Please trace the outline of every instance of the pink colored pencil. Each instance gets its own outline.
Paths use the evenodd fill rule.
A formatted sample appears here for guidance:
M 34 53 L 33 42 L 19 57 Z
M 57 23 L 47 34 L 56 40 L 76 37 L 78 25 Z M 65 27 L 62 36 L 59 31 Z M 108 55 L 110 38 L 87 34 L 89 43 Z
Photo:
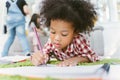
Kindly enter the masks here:
M 40 39 L 40 37 L 39 37 L 34 23 L 31 23 L 31 27 L 33 28 L 36 38 L 38 43 L 38 47 L 41 52 L 43 52 L 42 49 L 42 45 Z

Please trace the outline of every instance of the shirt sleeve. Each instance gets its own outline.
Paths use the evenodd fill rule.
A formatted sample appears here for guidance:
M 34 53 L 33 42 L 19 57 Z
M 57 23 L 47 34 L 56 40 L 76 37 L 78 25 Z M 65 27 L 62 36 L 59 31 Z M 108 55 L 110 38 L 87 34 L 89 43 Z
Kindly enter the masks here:
M 87 40 L 84 35 L 79 35 L 81 36 L 77 37 L 76 42 L 77 49 L 80 49 L 78 51 L 80 52 L 77 52 L 81 55 L 79 56 L 86 57 L 92 62 L 96 62 L 95 61 L 99 60 L 99 58 L 97 54 L 90 48 L 90 45 L 88 41 Z

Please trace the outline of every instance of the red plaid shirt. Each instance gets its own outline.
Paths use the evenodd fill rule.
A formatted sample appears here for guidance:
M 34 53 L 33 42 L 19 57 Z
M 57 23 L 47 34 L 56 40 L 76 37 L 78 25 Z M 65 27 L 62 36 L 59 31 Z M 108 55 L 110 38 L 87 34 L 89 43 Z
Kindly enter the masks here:
M 85 38 L 83 34 L 78 34 L 77 37 L 76 35 L 70 45 L 69 44 L 66 50 L 67 51 L 61 52 L 63 51 L 60 51 L 54 47 L 50 40 L 48 40 L 48 41 L 45 45 L 43 49 L 43 53 L 51 54 L 49 53 L 53 52 L 56 58 L 60 60 L 64 60 L 72 57 L 78 56 L 83 57 L 87 57 L 90 61 L 94 62 L 98 60 L 99 60 L 99 58 L 95 53 L 90 47 L 90 45 L 89 45 L 87 40 Z

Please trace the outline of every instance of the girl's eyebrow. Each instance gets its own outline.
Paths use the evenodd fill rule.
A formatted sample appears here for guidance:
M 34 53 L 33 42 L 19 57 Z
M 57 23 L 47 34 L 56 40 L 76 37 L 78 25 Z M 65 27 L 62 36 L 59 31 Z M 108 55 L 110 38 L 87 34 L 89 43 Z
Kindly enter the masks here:
M 62 32 L 68 32 L 68 30 L 62 30 Z
M 63 32 L 67 32 L 68 34 L 68 31 L 60 31 Z

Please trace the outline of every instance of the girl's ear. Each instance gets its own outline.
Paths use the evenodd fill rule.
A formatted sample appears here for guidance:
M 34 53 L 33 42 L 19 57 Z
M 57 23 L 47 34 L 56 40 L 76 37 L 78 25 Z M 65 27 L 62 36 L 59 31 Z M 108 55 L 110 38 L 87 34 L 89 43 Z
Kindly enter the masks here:
M 74 30 L 74 36 L 78 35 L 79 32 L 76 30 Z
M 75 36 L 79 33 L 76 32 L 74 32 L 74 36 Z

